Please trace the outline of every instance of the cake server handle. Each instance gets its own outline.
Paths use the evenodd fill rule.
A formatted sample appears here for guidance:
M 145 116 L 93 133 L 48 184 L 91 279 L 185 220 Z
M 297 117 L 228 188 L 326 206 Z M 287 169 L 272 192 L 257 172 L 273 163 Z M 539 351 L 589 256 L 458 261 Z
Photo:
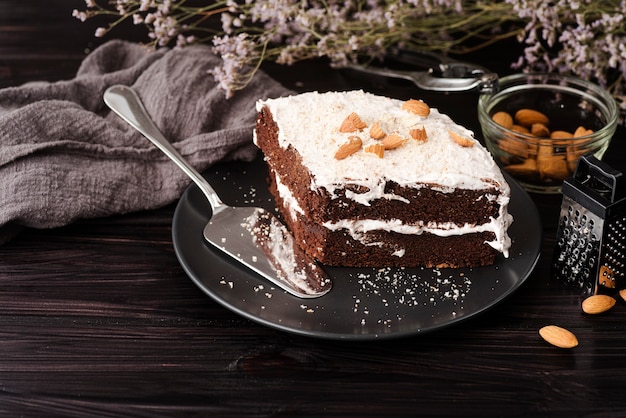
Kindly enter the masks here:
M 118 85 L 107 88 L 104 94 L 104 102 L 121 118 L 141 133 L 166 155 L 193 180 L 207 198 L 212 209 L 212 215 L 202 232 L 206 241 L 290 294 L 300 298 L 315 298 L 325 295 L 332 287 L 332 281 L 322 268 L 300 248 L 287 229 L 272 213 L 262 208 L 252 207 L 235 207 L 224 204 L 207 180 L 188 163 L 163 135 L 150 117 L 136 92 L 128 86 Z
M 104 101 L 116 114 L 146 137 L 177 165 L 184 172 L 192 179 L 206 197 L 211 206 L 213 213 L 216 213 L 227 207 L 221 200 L 217 193 L 204 177 L 197 172 L 179 153 L 167 139 L 163 135 L 158 128 L 150 118 L 135 90 L 125 85 L 114 85 L 107 89 L 104 95 Z

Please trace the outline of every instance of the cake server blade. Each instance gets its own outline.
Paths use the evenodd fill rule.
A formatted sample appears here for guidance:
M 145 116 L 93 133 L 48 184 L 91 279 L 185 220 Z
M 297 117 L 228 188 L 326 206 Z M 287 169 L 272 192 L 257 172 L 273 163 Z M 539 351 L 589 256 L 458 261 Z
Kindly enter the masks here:
M 299 248 L 289 231 L 271 212 L 255 207 L 232 207 L 224 204 L 207 180 L 191 166 L 162 134 L 151 119 L 136 92 L 128 86 L 118 85 L 107 88 L 104 94 L 104 103 L 131 126 L 140 132 L 182 169 L 195 183 L 206 197 L 212 207 L 212 215 L 203 232 L 206 241 L 263 277 L 275 285 L 293 295 L 302 298 L 314 298 L 326 294 L 332 287 L 332 281 L 319 266 Z

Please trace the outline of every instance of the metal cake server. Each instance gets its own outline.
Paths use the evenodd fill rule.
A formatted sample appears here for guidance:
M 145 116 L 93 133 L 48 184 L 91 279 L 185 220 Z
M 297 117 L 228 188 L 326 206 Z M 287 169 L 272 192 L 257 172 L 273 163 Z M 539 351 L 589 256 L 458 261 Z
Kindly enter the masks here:
M 223 203 L 213 188 L 179 153 L 162 134 L 151 119 L 137 94 L 132 88 L 121 85 L 109 87 L 104 94 L 104 101 L 115 113 L 145 136 L 184 171 L 195 183 L 206 197 L 212 207 L 212 215 L 203 232 L 206 241 L 256 272 L 275 285 L 295 296 L 302 298 L 314 298 L 326 294 L 332 287 L 332 281 L 319 266 L 299 248 L 289 231 L 272 213 L 258 207 L 232 207 Z

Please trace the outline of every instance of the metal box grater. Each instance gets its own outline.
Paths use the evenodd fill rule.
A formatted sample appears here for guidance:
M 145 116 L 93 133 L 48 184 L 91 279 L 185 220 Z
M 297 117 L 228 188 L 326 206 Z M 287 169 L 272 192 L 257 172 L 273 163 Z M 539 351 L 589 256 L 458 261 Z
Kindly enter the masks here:
M 626 235 L 626 186 L 621 172 L 613 169 L 593 156 L 583 156 L 580 160 L 573 176 L 565 180 L 562 188 L 563 196 L 552 268 L 555 277 L 580 288 L 585 295 L 600 293 L 609 293 L 625 287 Z

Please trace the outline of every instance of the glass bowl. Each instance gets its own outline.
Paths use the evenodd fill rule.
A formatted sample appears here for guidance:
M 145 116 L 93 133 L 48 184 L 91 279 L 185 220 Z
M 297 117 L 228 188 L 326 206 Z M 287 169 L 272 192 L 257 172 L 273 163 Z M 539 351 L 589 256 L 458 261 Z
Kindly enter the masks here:
M 581 155 L 590 153 L 601 160 L 617 128 L 618 110 L 616 102 L 608 92 L 597 85 L 576 77 L 553 74 L 535 74 L 511 75 L 500 79 L 500 89 L 497 93 L 484 95 L 479 98 L 478 115 L 486 145 L 501 168 L 510 174 L 528 191 L 538 193 L 559 193 L 564 179 L 572 175 Z

